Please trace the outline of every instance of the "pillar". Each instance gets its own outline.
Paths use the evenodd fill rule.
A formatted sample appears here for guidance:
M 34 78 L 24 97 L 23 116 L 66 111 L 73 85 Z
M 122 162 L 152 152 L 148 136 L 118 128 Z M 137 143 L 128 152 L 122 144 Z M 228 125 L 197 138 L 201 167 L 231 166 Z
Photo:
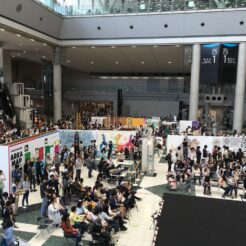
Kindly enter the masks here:
M 234 105 L 233 124 L 233 130 L 238 130 L 236 131 L 241 132 L 243 124 L 244 101 L 245 89 L 246 69 L 246 43 L 244 42 L 239 44 L 238 58 L 237 73 L 236 85 L 235 92 Z
M 199 95 L 199 89 L 200 69 L 200 60 L 201 48 L 200 44 L 195 44 L 193 45 L 192 56 L 191 76 L 190 85 L 190 93 L 189 112 L 189 120 L 197 120 L 198 111 Z
M 62 81 L 61 74 L 62 54 L 62 48 L 60 47 L 54 47 L 53 50 L 53 100 L 54 120 L 54 122 L 56 122 L 62 118 Z

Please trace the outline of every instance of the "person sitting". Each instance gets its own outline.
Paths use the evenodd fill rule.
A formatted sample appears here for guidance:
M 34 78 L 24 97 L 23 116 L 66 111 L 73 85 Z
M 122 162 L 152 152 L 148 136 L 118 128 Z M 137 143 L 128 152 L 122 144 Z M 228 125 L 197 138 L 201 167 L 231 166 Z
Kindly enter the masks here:
M 75 180 L 71 186 L 71 190 L 72 194 L 74 194 L 76 197 L 81 198 L 82 198 L 83 194 L 83 180 L 81 177 L 80 179 L 76 177 Z
M 76 238 L 76 246 L 78 246 L 80 241 L 81 241 L 81 235 L 78 229 L 74 228 L 70 223 L 69 214 L 65 214 L 62 219 L 61 227 L 62 227 L 64 234 L 65 237 L 72 238 Z
M 80 230 L 81 235 L 83 235 L 86 230 L 87 226 L 87 225 L 85 221 L 85 217 L 87 216 L 83 215 L 78 215 L 76 212 L 76 206 L 72 206 L 71 209 L 71 211 L 69 215 L 70 223 L 73 227 Z
M 100 245 L 107 246 L 105 245 L 110 245 L 111 238 L 110 237 L 110 233 L 103 227 L 102 222 L 100 218 L 97 218 L 93 223 L 91 233 L 92 231 L 92 238 L 100 242 Z
M 50 205 L 48 207 L 48 215 L 49 219 L 53 221 L 53 225 L 57 227 L 61 224 L 61 216 L 59 208 L 56 202 L 56 200 L 57 199 L 53 198 L 52 197 Z
M 85 214 L 85 207 L 83 205 L 83 200 L 79 200 L 77 204 L 76 210 L 76 214 L 78 215 L 82 215 Z

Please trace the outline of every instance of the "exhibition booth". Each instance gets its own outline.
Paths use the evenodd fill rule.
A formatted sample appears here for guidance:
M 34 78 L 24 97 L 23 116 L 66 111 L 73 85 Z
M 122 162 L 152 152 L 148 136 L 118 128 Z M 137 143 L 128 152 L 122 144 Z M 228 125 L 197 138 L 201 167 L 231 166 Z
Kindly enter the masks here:
M 12 182 L 12 172 L 15 166 L 15 165 L 19 165 L 20 168 L 23 167 L 26 160 L 34 160 L 36 159 L 45 160 L 46 156 L 49 152 L 52 158 L 56 152 L 59 152 L 60 145 L 59 132 L 51 132 L 49 133 L 43 134 L 30 137 L 19 140 L 0 146 L 0 150 L 1 162 L 0 168 L 6 176 L 5 184 L 5 190 L 8 191 L 10 190 Z

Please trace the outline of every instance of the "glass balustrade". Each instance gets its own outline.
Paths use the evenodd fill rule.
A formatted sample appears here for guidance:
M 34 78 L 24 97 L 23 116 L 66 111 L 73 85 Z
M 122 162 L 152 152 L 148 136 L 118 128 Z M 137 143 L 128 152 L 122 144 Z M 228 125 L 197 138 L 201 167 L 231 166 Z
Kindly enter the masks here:
M 33 0 L 40 3 L 41 3 L 50 9 L 64 16 L 70 16 L 107 15 L 130 14 L 153 13 L 163 12 L 205 10 L 223 9 L 240 8 L 246 8 L 246 0 Z

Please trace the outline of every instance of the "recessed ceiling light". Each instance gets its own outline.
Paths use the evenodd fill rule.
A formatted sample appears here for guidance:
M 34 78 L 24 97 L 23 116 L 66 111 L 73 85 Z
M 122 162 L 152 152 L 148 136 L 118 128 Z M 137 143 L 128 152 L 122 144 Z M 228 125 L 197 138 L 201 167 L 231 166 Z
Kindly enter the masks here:
M 16 34 L 16 36 L 20 37 L 21 35 L 20 34 Z
M 21 44 L 20 42 L 19 46 L 23 46 L 22 42 Z
M 14 54 L 12 57 L 13 58 L 15 58 Z
M 35 48 L 36 51 L 38 51 L 38 48 Z
M 176 47 L 180 47 L 180 45 L 176 45 Z
M 73 46 L 72 49 L 75 49 L 77 47 Z
M 72 61 L 68 60 L 67 59 L 67 63 L 70 63 Z
M 118 60 L 117 62 L 116 60 L 115 64 L 119 64 Z
M 19 56 L 20 56 L 20 53 L 16 54 Z
M 47 56 L 42 56 L 43 59 L 47 58 L 45 57 Z
M 168 64 L 171 64 L 173 62 L 169 61 L 168 60 Z
M 159 46 L 155 45 L 152 47 L 156 48 Z
M 94 64 L 94 61 L 91 61 L 90 64 Z
M 95 49 L 95 46 L 90 47 L 93 49 Z
M 136 46 L 132 46 L 132 48 L 136 48 Z
M 1 28 L 0 30 L 3 31 L 5 31 L 5 29 Z
M 115 46 L 111 46 L 111 48 L 117 48 Z
M 47 44 L 45 43 L 42 44 L 45 46 L 47 46 Z
M 26 52 L 24 49 L 23 53 L 25 54 Z
M 34 39 L 30 39 L 30 41 L 34 42 L 35 40 Z
M 142 61 L 141 60 L 141 64 L 144 64 L 146 62 Z

